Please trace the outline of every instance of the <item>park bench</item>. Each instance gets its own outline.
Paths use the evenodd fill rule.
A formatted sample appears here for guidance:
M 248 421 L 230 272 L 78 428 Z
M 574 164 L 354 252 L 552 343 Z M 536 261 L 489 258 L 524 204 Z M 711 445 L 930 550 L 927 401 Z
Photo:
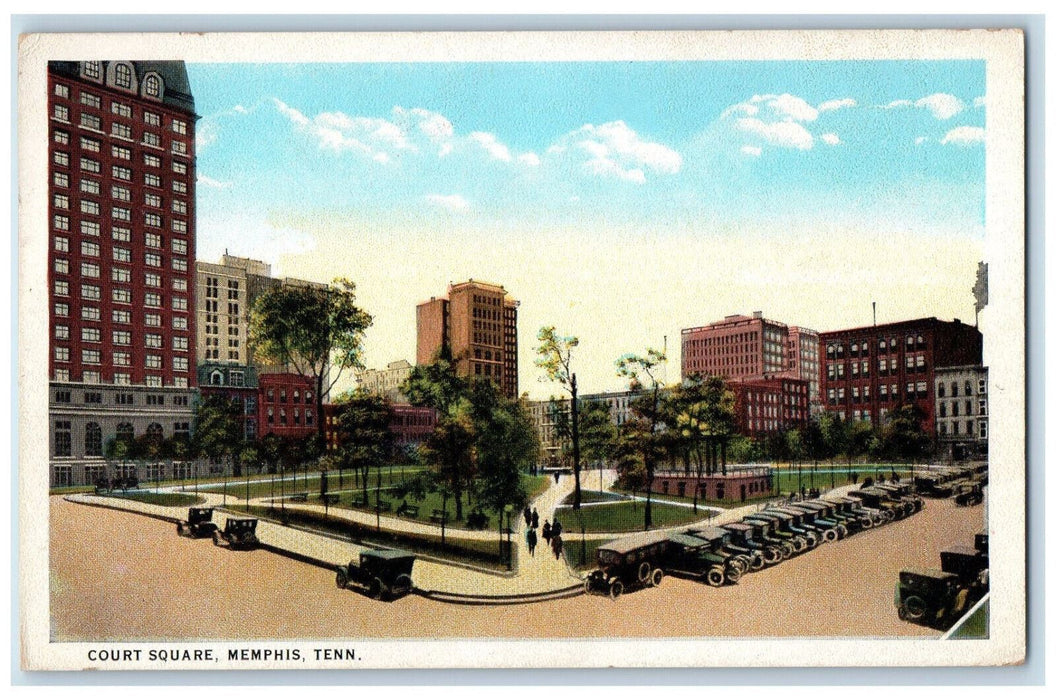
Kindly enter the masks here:
M 380 512 L 390 512 L 392 509 L 392 503 L 389 501 L 378 499 L 377 504 L 377 510 Z
M 396 509 L 396 516 L 402 516 L 410 518 L 418 518 L 419 507 L 416 505 L 411 505 L 405 504 Z
M 352 506 L 358 508 L 363 508 L 367 506 L 367 499 L 360 494 L 352 496 L 351 503 Z
M 288 500 L 296 502 L 306 502 L 308 497 L 308 492 L 301 492 L 288 495 Z
M 325 505 L 330 506 L 335 505 L 339 502 L 340 498 L 339 494 L 325 494 L 321 497 Z
M 434 523 L 439 523 L 443 522 L 447 519 L 446 514 L 444 510 L 434 509 L 430 517 L 430 521 Z

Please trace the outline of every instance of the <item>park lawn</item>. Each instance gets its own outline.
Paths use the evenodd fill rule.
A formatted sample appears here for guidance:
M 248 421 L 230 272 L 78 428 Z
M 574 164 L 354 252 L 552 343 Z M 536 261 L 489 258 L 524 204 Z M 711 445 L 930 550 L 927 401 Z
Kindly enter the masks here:
M 120 494 L 116 493 L 108 494 L 113 497 L 154 505 L 172 507 L 191 506 L 204 502 L 203 498 L 190 494 L 166 492 L 161 493 L 143 492 L 134 492 L 126 494 L 122 493 Z
M 797 467 L 787 467 L 775 469 L 775 490 L 779 493 L 799 492 L 801 486 L 806 489 L 816 488 L 823 491 L 828 489 L 852 484 L 851 472 L 857 474 L 857 484 L 868 478 L 889 479 L 893 469 L 900 478 L 908 483 L 914 470 L 908 465 L 874 464 L 852 464 L 851 468 L 837 463 L 832 465 L 819 464 L 816 470 L 811 464 L 803 464 L 802 471 Z
M 624 501 L 628 500 L 628 495 L 612 491 L 605 492 L 581 489 L 581 503 L 590 503 L 611 502 Z M 574 498 L 574 494 L 570 493 L 562 501 L 562 505 L 572 505 Z
M 285 522 L 291 525 L 305 527 L 368 546 L 398 547 L 419 553 L 500 571 L 506 571 L 505 558 L 500 556 L 498 534 L 494 540 L 480 540 L 461 538 L 447 533 L 442 542 L 440 535 L 399 532 L 333 519 L 316 512 L 287 509 L 285 513 Z M 258 517 L 262 516 L 283 519 L 282 511 L 277 507 L 253 505 L 247 509 L 243 506 L 234 506 L 230 508 Z M 516 558 L 518 544 L 515 539 L 512 543 Z
M 977 609 L 955 632 L 950 635 L 950 639 L 985 639 L 989 637 L 989 600 Z
M 644 530 L 644 514 L 645 504 L 642 500 L 590 506 L 580 509 L 578 517 L 570 507 L 561 507 L 555 515 L 561 521 L 569 538 L 582 530 L 589 533 L 606 532 L 631 532 Z M 698 521 L 705 517 L 705 513 L 699 512 L 695 514 L 691 508 L 653 502 L 652 507 L 653 528 L 670 527 Z
M 319 494 L 321 478 L 317 475 L 310 475 L 306 477 L 303 473 L 295 474 L 291 471 L 285 474 L 284 489 L 281 474 L 266 475 L 262 478 L 249 477 L 249 498 L 274 497 L 278 498 L 284 490 L 286 494 L 299 493 Z M 389 487 L 415 475 L 421 471 L 423 467 L 405 466 L 391 468 L 385 467 L 381 468 L 381 484 L 383 488 Z M 328 491 L 352 489 L 357 484 L 352 471 L 346 470 L 342 476 L 335 471 L 328 473 Z M 247 488 L 247 481 L 245 477 L 232 477 L 225 483 L 228 496 L 245 499 Z M 212 483 L 207 485 L 199 484 L 199 491 L 222 494 L 226 491 L 224 483 Z M 369 476 L 369 491 L 377 485 L 377 474 L 373 470 Z

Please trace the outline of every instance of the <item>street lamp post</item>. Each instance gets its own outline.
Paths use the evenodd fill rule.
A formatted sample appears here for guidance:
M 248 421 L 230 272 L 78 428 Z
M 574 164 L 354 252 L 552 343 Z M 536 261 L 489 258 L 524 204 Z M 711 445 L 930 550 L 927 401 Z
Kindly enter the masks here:
M 512 523 L 512 515 L 513 507 L 511 503 L 504 506 L 504 510 L 506 517 L 507 554 L 507 569 L 512 571 L 512 545 L 511 541 Z M 501 534 L 502 514 L 500 514 L 500 551 L 501 549 Z

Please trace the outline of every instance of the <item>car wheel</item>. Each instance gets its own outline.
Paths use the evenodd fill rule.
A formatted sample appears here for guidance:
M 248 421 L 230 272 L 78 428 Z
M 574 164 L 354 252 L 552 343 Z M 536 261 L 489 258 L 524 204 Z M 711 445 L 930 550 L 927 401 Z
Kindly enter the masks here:
M 185 532 L 183 523 L 177 523 L 176 527 L 176 531 L 179 536 L 185 536 Z
M 610 584 L 609 595 L 612 600 L 616 600 L 623 593 L 624 589 L 622 582 L 618 581 L 614 581 Z
M 588 595 L 592 594 L 593 592 L 590 578 L 586 578 L 583 583 L 584 589 L 584 593 Z
M 413 591 L 413 582 L 410 576 L 406 574 L 400 574 L 395 580 L 393 589 L 402 593 Z
M 714 587 L 721 587 L 725 581 L 726 575 L 721 567 L 713 567 L 707 572 L 706 579 L 708 584 Z
M 838 532 L 834 529 L 831 528 L 824 531 L 824 537 L 825 541 L 830 542 L 835 542 L 838 538 Z
M 369 585 L 368 593 L 369 597 L 375 600 L 381 600 L 384 592 L 384 586 L 382 581 L 378 578 L 374 578 Z
M 848 534 L 848 529 L 845 525 L 841 524 L 837 528 L 839 538 L 845 538 Z
M 346 572 L 342 569 L 338 569 L 336 573 L 336 586 L 340 589 L 346 589 L 348 582 L 348 577 Z
M 652 572 L 650 576 L 648 585 L 655 587 L 659 586 L 663 579 L 664 575 L 662 569 L 657 568 L 652 570 Z
M 861 522 L 863 529 L 871 529 L 874 524 L 872 519 L 868 517 L 864 517 Z
M 639 567 L 637 576 L 640 583 L 646 583 L 649 578 L 651 567 L 648 562 L 642 562 Z
M 764 555 L 764 560 L 767 565 L 773 565 L 782 561 L 782 556 L 780 550 L 773 548 L 766 548 Z
M 221 536 L 219 532 L 214 532 L 212 538 L 215 546 L 222 546 Z
M 742 573 L 744 573 L 735 568 L 731 567 L 725 571 L 726 580 L 731 584 L 735 584 L 741 579 Z
M 917 596 L 911 596 L 906 599 L 903 606 L 905 608 L 906 620 L 917 622 L 923 619 L 927 612 L 927 606 L 924 600 Z
M 753 554 L 751 561 L 750 568 L 753 571 L 758 571 L 762 569 L 766 565 L 766 561 L 764 557 L 761 553 L 757 552 Z

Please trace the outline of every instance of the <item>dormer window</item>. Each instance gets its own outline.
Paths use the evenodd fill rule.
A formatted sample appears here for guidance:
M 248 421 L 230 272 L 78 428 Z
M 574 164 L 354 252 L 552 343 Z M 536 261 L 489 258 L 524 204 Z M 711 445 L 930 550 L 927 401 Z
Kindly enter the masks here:
M 85 61 L 82 65 L 83 76 L 87 79 L 95 81 L 101 81 L 101 61 Z
M 216 370 L 211 373 L 210 380 L 210 384 L 214 386 L 218 386 L 223 384 L 223 375 L 220 370 Z
M 115 65 L 114 76 L 114 82 L 115 86 L 125 89 L 132 89 L 132 70 L 127 64 L 119 63 Z
M 143 92 L 146 97 L 157 99 L 161 99 L 162 87 L 162 83 L 160 77 L 155 74 L 149 74 L 144 79 L 144 83 Z

